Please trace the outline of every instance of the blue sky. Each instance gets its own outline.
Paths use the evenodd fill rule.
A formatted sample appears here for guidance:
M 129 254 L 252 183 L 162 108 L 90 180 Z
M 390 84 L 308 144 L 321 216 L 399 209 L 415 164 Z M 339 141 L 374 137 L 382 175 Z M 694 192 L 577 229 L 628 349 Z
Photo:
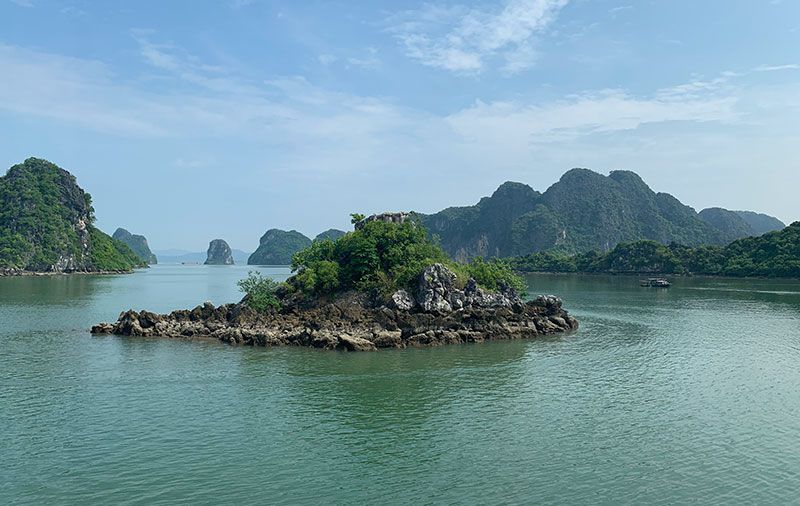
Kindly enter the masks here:
M 482 2 L 348 1 L 97 1 L 0 0 L 0 166 L 6 168 L 30 156 L 45 157 L 71 171 L 94 198 L 99 226 L 110 233 L 119 225 L 147 236 L 153 248 L 205 249 L 209 240 L 220 236 L 238 249 L 253 250 L 267 228 L 296 229 L 311 236 L 329 227 L 348 228 L 348 213 L 411 209 L 426 212 L 473 203 L 507 180 L 521 181 L 543 191 L 571 167 L 587 167 L 604 173 L 616 169 L 636 170 L 656 191 L 668 192 L 697 209 L 713 206 L 768 212 L 788 222 L 800 219 L 797 191 L 800 183 L 800 2 L 789 0 L 499 0 Z

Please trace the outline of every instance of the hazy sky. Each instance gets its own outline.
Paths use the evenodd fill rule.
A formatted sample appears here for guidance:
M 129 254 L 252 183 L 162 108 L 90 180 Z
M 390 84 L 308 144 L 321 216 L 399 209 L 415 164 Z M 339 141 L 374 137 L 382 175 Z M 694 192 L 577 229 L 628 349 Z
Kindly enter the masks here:
M 605 173 L 614 169 L 636 170 L 655 190 L 668 192 L 697 209 L 713 206 L 769 212 L 788 222 L 800 218 L 800 0 L 500 0 L 480 2 L 354 1 L 102 1 L 0 0 L 0 165 L 4 169 L 31 156 L 45 157 L 74 173 L 82 187 L 93 194 L 99 227 L 111 233 L 118 225 L 148 236 L 152 248 L 206 249 L 209 239 L 222 237 L 234 247 L 252 251 L 266 228 L 294 228 L 312 236 L 328 227 L 348 228 L 348 213 L 411 209 L 426 212 L 473 203 L 508 179 L 523 182 L 543 191 L 571 167 L 586 167 Z

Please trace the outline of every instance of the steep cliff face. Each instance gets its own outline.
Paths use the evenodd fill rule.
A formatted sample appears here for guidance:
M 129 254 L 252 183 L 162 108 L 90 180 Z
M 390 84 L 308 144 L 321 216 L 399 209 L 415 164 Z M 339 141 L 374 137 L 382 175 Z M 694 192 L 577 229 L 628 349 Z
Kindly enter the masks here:
M 309 238 L 294 230 L 289 231 L 285 231 L 277 229 L 269 229 L 260 239 L 260 243 L 257 249 L 248 259 L 248 265 L 287 265 L 291 263 L 292 256 L 297 252 L 309 246 L 313 242 Z
M 204 265 L 234 265 L 234 260 L 232 255 L 232 251 L 227 242 L 221 239 L 215 239 L 210 242 L 207 252 L 207 258 Z
M 745 220 L 730 211 L 721 210 L 737 224 L 732 231 L 727 223 L 709 218 L 711 213 L 702 216 L 669 194 L 655 192 L 633 171 L 615 171 L 606 176 L 587 169 L 572 169 L 542 194 L 523 184 L 506 182 L 490 197 L 484 198 L 474 206 L 448 208 L 436 214 L 415 216 L 431 234 L 439 237 L 442 246 L 453 258 L 463 260 L 473 257 L 506 257 L 542 251 L 555 250 L 571 253 L 593 251 L 609 251 L 619 243 L 641 240 L 653 240 L 663 244 L 676 243 L 692 246 L 704 244 L 722 245 L 743 236 L 743 227 L 748 229 L 747 235 L 757 235 L 757 231 L 747 227 Z
M 141 235 L 132 234 L 124 228 L 118 228 L 114 233 L 112 237 L 115 239 L 124 243 L 141 259 L 145 262 L 152 265 L 157 264 L 157 259 L 150 249 L 146 238 Z
M 461 261 L 478 256 L 487 257 L 510 256 L 515 249 L 513 224 L 521 217 L 535 210 L 541 197 L 540 193 L 521 183 L 507 182 L 502 185 L 490 196 L 482 199 L 474 206 L 449 208 L 432 215 L 416 215 L 430 233 L 438 236 L 443 248 L 457 260 Z
M 94 211 L 91 204 L 91 196 L 78 186 L 74 176 L 46 160 L 30 158 L 23 163 L 11 167 L 5 176 L 0 179 L 0 268 L 7 272 L 90 272 L 110 270 L 126 271 L 144 264 L 126 245 L 113 239 L 94 227 Z

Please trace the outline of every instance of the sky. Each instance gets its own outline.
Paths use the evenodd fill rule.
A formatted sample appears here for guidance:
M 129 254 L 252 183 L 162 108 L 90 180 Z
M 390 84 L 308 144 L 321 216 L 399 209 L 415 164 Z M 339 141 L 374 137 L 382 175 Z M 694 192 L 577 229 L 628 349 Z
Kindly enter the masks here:
M 45 158 L 72 172 L 94 199 L 98 227 L 110 233 L 120 226 L 148 237 L 152 249 L 205 250 L 211 238 L 224 238 L 232 247 L 252 251 L 267 228 L 296 229 L 312 237 L 330 227 L 349 229 L 349 214 L 399 210 L 434 212 L 452 205 L 472 205 L 507 180 L 523 182 L 542 192 L 570 168 L 585 167 L 603 173 L 619 169 L 637 171 L 654 190 L 670 193 L 697 210 L 711 206 L 767 212 L 788 223 L 800 219 L 800 0 L 624 0 L 362 1 L 172 0 L 102 1 L 0 0 L 0 166 L 3 170 L 31 156 Z

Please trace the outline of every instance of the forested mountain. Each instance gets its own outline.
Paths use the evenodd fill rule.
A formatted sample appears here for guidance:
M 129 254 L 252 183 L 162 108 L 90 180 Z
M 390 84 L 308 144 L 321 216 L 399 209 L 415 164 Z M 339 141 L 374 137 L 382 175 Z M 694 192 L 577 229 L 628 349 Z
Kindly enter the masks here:
M 338 229 L 329 229 L 323 232 L 322 232 L 315 237 L 313 241 L 324 240 L 335 240 L 341 237 L 346 234 L 346 232 Z
M 287 265 L 291 264 L 292 256 L 297 252 L 311 245 L 312 241 L 304 235 L 294 230 L 288 231 L 276 229 L 269 229 L 260 239 L 260 243 L 258 249 L 248 258 L 247 265 Z
M 739 214 L 724 210 L 708 210 L 703 217 L 671 195 L 655 192 L 633 171 L 614 171 L 607 176 L 585 169 L 572 169 L 542 194 L 522 183 L 505 182 L 489 197 L 482 198 L 475 206 L 449 208 L 431 215 L 416 214 L 416 218 L 426 227 L 430 234 L 438 236 L 444 249 L 455 258 L 462 260 L 476 256 L 491 257 L 508 257 L 549 250 L 574 253 L 596 250 L 608 251 L 620 243 L 645 239 L 665 244 L 678 243 L 693 246 L 704 244 L 722 245 L 735 239 L 756 233 Z
M 609 252 L 592 252 L 570 255 L 557 252 L 539 252 L 510 260 L 511 265 L 520 271 L 535 272 L 576 272 L 692 274 L 736 276 L 781 277 L 800 277 L 800 221 L 778 231 L 773 231 L 758 237 L 750 237 L 739 239 L 726 246 L 703 246 L 694 248 L 676 244 L 666 246 L 654 241 L 640 241 L 619 244 Z
M 132 234 L 127 230 L 123 228 L 118 228 L 114 233 L 112 237 L 115 239 L 124 243 L 141 259 L 147 263 L 152 265 L 157 264 L 157 259 L 150 249 L 146 238 L 141 235 Z
M 30 157 L 23 163 L 12 166 L 4 177 L 0 178 L 0 268 L 7 272 L 29 271 L 42 272 L 69 272 L 124 271 L 147 265 L 126 245 L 110 237 L 94 227 L 94 210 L 91 204 L 91 196 L 78 186 L 74 176 L 49 161 Z
M 786 224 L 774 217 L 764 214 L 757 213 L 750 211 L 735 211 L 751 228 L 755 235 L 761 235 L 769 232 L 781 230 L 786 227 Z

